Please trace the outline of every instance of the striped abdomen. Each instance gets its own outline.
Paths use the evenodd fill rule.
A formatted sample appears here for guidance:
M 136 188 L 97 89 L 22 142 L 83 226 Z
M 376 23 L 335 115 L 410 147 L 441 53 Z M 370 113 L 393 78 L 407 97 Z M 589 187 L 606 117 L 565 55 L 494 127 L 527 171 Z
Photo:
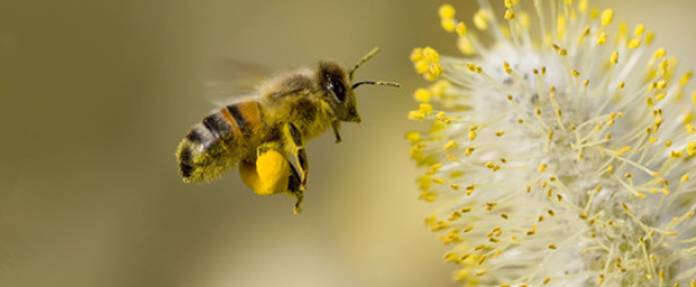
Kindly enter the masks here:
M 195 182 L 214 179 L 227 168 L 236 164 L 248 151 L 256 146 L 256 136 L 262 127 L 262 107 L 257 101 L 245 101 L 223 107 L 204 118 L 200 123 L 196 124 L 180 143 L 176 154 L 179 165 L 180 174 L 185 182 Z

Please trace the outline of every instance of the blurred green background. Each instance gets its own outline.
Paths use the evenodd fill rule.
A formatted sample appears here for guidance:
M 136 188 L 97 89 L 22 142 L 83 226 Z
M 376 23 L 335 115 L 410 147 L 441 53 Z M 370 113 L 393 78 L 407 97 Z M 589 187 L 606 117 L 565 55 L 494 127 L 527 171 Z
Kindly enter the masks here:
M 410 92 L 424 82 L 413 72 L 408 56 L 414 46 L 430 45 L 446 53 L 455 53 L 455 39 L 440 29 L 436 11 L 441 1 L 319 1 L 256 1 L 188 0 L 161 1 L 7 0 L 0 2 L 0 118 L 4 129 L 0 149 L 0 286 L 453 286 L 449 275 L 452 268 L 440 260 L 444 248 L 422 225 L 422 218 L 432 207 L 418 202 L 413 179 L 417 172 L 408 158 L 408 146 L 402 135 L 411 125 L 404 116 L 412 105 Z M 344 142 L 336 146 L 330 133 L 308 144 L 312 173 L 302 216 L 291 216 L 292 201 L 288 196 L 258 197 L 242 185 L 236 171 L 209 185 L 186 185 L 178 178 L 173 151 L 188 129 L 214 107 L 203 95 L 202 82 L 210 64 L 225 58 L 244 59 L 278 69 L 315 64 L 318 59 L 332 58 L 348 66 L 377 44 L 383 53 L 358 72 L 358 79 L 396 80 L 403 84 L 403 89 L 365 88 L 358 93 L 363 124 L 343 127 Z M 658 33 L 657 43 L 679 56 L 685 67 L 696 67 L 696 41 L 693 36 L 695 1 L 675 1 L 595 1 L 601 7 L 614 6 L 618 17 L 633 23 L 643 22 Z M 462 19 L 474 14 L 475 0 L 452 1 Z

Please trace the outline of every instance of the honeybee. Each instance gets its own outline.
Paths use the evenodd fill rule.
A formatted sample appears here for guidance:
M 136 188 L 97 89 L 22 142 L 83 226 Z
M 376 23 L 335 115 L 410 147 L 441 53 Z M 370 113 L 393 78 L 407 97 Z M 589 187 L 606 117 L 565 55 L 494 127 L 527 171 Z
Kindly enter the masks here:
M 352 81 L 355 71 L 379 52 L 377 47 L 361 58 L 348 72 L 333 61 L 320 61 L 316 68 L 302 68 L 272 77 L 264 81 L 254 89 L 251 95 L 219 108 L 207 116 L 192 128 L 178 146 L 176 153 L 180 175 L 185 183 L 214 181 L 227 169 L 238 166 L 242 181 L 258 195 L 288 193 L 297 199 L 292 211 L 296 214 L 300 213 L 309 170 L 308 161 L 304 143 L 331 128 L 337 143 L 341 141 L 340 130 L 341 122 L 352 122 L 359 123 L 361 119 L 357 111 L 354 90 L 362 85 L 381 85 L 399 87 L 398 83 L 378 81 Z

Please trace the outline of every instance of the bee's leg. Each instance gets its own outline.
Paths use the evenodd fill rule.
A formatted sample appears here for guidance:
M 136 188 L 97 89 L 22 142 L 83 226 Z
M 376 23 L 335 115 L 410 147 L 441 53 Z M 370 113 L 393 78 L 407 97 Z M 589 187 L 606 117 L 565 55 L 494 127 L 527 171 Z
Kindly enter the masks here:
M 299 174 L 297 170 L 291 165 L 291 173 L 288 181 L 287 190 L 296 198 L 296 202 L 293 208 L 293 212 L 296 216 L 301 212 L 302 208 L 301 205 L 303 201 L 303 195 L 304 189 L 301 184 L 301 179 Z
M 332 128 L 336 139 L 336 143 L 340 143 L 342 141 L 341 137 L 339 133 L 340 126 L 340 122 L 339 121 L 336 121 L 332 122 Z
M 309 170 L 307 157 L 305 148 L 304 147 L 301 132 L 295 125 L 290 123 L 285 126 L 286 149 L 291 156 L 296 158 L 299 165 L 297 168 L 299 169 L 299 173 L 301 176 L 301 182 L 300 187 L 303 191 L 305 189 L 308 177 L 308 172 Z

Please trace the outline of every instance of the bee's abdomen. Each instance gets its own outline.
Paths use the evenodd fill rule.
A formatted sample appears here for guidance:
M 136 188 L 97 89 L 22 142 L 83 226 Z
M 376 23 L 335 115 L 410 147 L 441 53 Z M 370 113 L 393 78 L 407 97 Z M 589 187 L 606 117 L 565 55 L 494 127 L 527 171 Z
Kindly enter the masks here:
M 185 182 L 209 181 L 214 179 L 227 168 L 235 165 L 250 147 L 254 147 L 254 136 L 261 127 L 261 107 L 257 101 L 247 101 L 226 106 L 207 116 L 198 124 L 193 127 L 179 145 L 177 152 L 177 157 L 179 164 L 179 172 Z

